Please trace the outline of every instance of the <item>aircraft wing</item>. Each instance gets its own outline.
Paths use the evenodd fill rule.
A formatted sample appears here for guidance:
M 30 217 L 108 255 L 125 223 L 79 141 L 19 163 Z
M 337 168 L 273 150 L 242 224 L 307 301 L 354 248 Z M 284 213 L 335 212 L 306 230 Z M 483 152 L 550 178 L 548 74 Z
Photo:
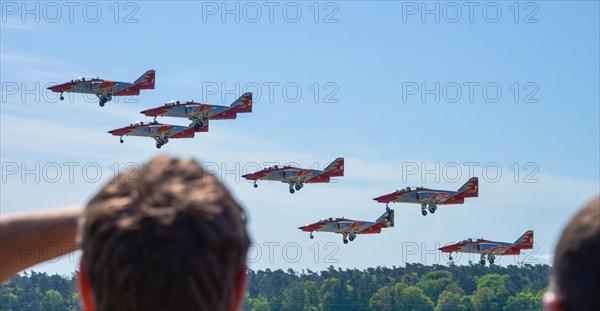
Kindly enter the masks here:
M 332 177 L 336 177 L 339 175 L 332 175 L 330 171 L 306 170 L 306 172 L 307 172 L 305 176 L 309 176 L 303 180 L 308 183 L 326 183 L 330 182 L 331 178 Z
M 350 229 L 358 229 L 365 225 L 368 222 L 362 221 L 354 221 L 354 222 L 349 224 L 347 227 Z
M 161 134 L 168 131 L 172 130 L 175 127 L 171 125 L 162 125 L 155 131 L 159 134 Z
M 197 104 L 198 106 L 193 112 L 192 114 L 196 115 L 200 115 L 205 113 L 213 109 L 215 107 L 212 105 L 201 103 L 196 103 L 192 102 L 189 104 Z
M 443 191 L 425 190 L 427 191 L 420 191 L 418 194 L 419 201 L 423 203 L 439 203 L 443 202 L 449 198 L 452 197 L 453 194 L 449 192 Z
M 380 222 L 375 223 L 367 221 L 355 221 L 346 227 L 346 231 L 350 233 L 361 234 L 372 234 L 381 233 L 382 228 L 390 226 Z
M 159 137 L 180 138 L 193 138 L 195 135 L 195 131 L 193 127 L 176 126 L 172 125 L 165 124 L 161 124 L 159 127 L 154 130 L 149 127 L 149 135 L 147 136 L 154 137 Z
M 320 174 L 306 179 L 305 182 L 308 183 L 327 183 L 330 181 L 330 177 L 328 175 L 324 174 Z
M 510 249 L 508 246 L 502 244 L 490 242 L 483 242 L 478 244 L 478 249 L 480 252 L 491 253 L 498 255 L 504 254 L 506 252 Z
M 337 224 L 337 231 L 340 233 L 344 232 L 351 233 L 358 233 L 365 229 L 365 225 L 367 225 L 367 222 L 363 221 L 358 221 L 347 220 L 343 221 L 339 221 Z
M 211 116 L 211 119 L 215 120 L 219 120 L 236 119 L 237 117 L 237 112 L 233 111 L 231 110 L 233 109 L 229 109 L 218 112 Z
M 292 179 L 296 181 L 298 181 L 310 183 L 310 180 L 314 178 L 313 173 L 314 171 L 310 169 L 298 169 L 295 173 Z
M 104 80 L 99 86 L 99 90 L 104 90 L 112 88 L 117 85 L 117 83 L 112 81 L 108 81 Z
M 285 183 L 290 182 L 288 181 L 297 182 L 309 182 L 309 181 L 311 177 L 312 170 L 308 169 L 304 169 L 293 167 L 283 167 L 283 177 L 281 181 Z

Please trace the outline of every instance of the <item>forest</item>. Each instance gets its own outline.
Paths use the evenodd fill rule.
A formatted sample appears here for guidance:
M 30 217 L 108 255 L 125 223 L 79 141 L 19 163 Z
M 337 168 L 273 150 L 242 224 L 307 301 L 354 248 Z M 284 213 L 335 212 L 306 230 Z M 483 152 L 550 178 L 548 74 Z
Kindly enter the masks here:
M 326 270 L 318 272 L 309 270 L 295 271 L 290 269 L 286 271 L 280 270 L 248 271 L 248 286 L 243 309 L 255 311 L 282 310 L 309 311 L 358 310 L 493 310 L 541 310 L 541 298 L 547 289 L 551 267 L 547 265 L 499 266 L 482 266 L 477 264 L 444 266 L 438 265 L 407 264 L 403 267 L 379 267 L 362 270 L 330 267 Z M 79 295 L 76 284 L 77 272 L 69 276 L 50 275 L 33 271 L 23 273 L 0 286 L 0 311 L 35 310 L 78 310 Z

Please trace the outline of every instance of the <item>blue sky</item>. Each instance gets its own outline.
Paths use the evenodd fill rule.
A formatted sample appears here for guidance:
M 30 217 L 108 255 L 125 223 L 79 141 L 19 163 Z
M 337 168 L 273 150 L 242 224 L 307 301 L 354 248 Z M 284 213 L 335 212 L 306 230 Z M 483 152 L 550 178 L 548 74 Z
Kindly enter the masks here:
M 344 268 L 401 265 L 405 262 L 446 263 L 434 247 L 471 236 L 511 242 L 528 229 L 534 229 L 537 249 L 520 257 L 500 258 L 499 265 L 518 261 L 547 263 L 562 225 L 583 204 L 599 192 L 599 114 L 599 4 L 593 1 L 520 3 L 518 16 L 513 2 L 477 2 L 470 22 L 468 7 L 460 1 L 461 17 L 455 16 L 456 8 L 440 1 L 438 13 L 421 16 L 421 9 L 435 9 L 435 1 L 420 8 L 421 2 L 319 2 L 317 23 L 314 2 L 276 2 L 270 22 L 268 5 L 263 2 L 226 2 L 235 13 L 221 17 L 221 2 L 145 1 L 119 6 L 118 17 L 113 2 L 77 2 L 70 17 L 66 3 L 57 2 L 58 8 L 41 1 L 26 7 L 34 12 L 22 15 L 21 2 L 3 2 L 0 44 L 2 95 L 0 128 L 2 169 L 1 214 L 83 204 L 118 170 L 122 171 L 130 162 L 141 163 L 160 153 L 199 159 L 219 175 L 249 212 L 253 241 L 251 268 L 322 269 L 332 264 Z M 245 89 L 257 93 L 256 84 L 262 96 L 255 99 L 253 114 L 241 114 L 236 121 L 214 121 L 209 130 L 192 140 L 173 140 L 158 152 L 151 139 L 130 137 L 122 144 L 105 132 L 145 118 L 138 112 L 173 99 L 205 101 L 216 104 L 231 104 Z M 480 197 L 468 200 L 464 205 L 439 207 L 437 214 L 421 217 L 418 205 L 396 204 L 396 228 L 343 245 L 339 235 L 316 234 L 314 241 L 296 228 L 326 216 L 374 220 L 384 211 L 372 198 L 409 185 L 455 190 L 470 177 L 468 163 L 477 163 L 473 175 L 480 177 Z M 307 167 L 322 167 L 338 156 L 346 156 L 346 175 L 333 184 L 307 185 L 302 191 L 290 196 L 285 185 L 266 182 L 256 189 L 238 177 L 257 165 L 292 162 Z M 117 98 L 101 109 L 95 99 L 75 95 L 60 103 L 44 86 L 82 76 L 132 82 L 147 69 L 156 69 L 156 88 L 131 98 Z M 76 259 L 69 258 L 35 268 L 67 274 L 76 268 Z M 185 120 L 161 119 L 165 123 L 186 124 Z M 460 168 L 459 178 L 452 170 L 456 162 Z M 405 171 L 410 167 L 419 169 L 413 176 Z M 434 90 L 421 98 L 423 87 Z M 469 85 L 473 86 L 473 101 L 469 101 Z M 422 176 L 425 168 L 436 172 Z M 275 249 L 269 259 L 269 244 Z M 465 255 L 457 263 L 468 263 Z

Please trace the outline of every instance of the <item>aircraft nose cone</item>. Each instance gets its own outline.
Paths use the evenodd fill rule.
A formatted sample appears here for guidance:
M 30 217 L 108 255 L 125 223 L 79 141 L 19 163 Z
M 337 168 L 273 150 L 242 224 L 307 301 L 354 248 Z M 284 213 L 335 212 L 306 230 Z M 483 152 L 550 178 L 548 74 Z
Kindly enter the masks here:
M 139 112 L 147 116 L 157 116 L 164 111 L 163 110 L 162 108 L 153 108 L 151 109 L 147 109 L 143 111 Z
M 438 250 L 445 252 L 453 252 L 459 249 L 460 248 L 453 244 L 449 244 L 451 245 L 446 245 L 439 248 Z
M 305 226 L 302 226 L 297 229 L 303 230 Z
M 255 173 L 249 173 L 241 176 L 244 178 L 249 179 L 253 178 Z
M 125 128 L 121 128 L 123 129 L 115 129 L 108 131 L 108 133 L 116 136 L 123 135 L 125 135 L 127 133 L 127 129 Z
M 381 196 L 373 198 L 373 200 L 379 202 L 383 202 L 385 198 L 385 196 Z

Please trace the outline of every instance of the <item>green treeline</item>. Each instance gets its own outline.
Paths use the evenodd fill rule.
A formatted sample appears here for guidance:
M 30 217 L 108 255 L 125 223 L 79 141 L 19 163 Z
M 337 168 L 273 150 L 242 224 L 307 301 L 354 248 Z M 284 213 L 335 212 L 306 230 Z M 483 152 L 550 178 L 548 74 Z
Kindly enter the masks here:
M 474 265 L 458 266 L 407 264 L 406 267 L 380 267 L 363 270 L 344 270 L 331 267 L 318 273 L 309 270 L 299 273 L 290 269 L 286 272 L 282 270 L 249 271 L 249 278 L 244 310 L 260 311 L 269 310 L 327 311 L 334 310 L 500 310 L 541 310 L 541 298 L 548 285 L 550 270 L 548 265 L 525 265 L 521 267 L 512 265 L 507 267 Z M 30 271 L 16 277 L 0 286 L 0 311 L 35 310 L 79 310 L 79 296 L 76 285 L 77 273 L 68 277 Z
M 54 311 L 67 311 L 79 309 L 79 295 L 76 284 L 77 276 L 77 272 L 69 277 L 57 275 L 49 275 L 45 273 L 39 273 L 32 271 L 28 273 L 25 272 L 0 285 L 0 311 L 7 311 L 29 310 Z
M 353 310 L 448 310 L 456 311 L 478 310 L 542 310 L 541 299 L 548 286 L 550 270 L 549 265 L 525 265 L 521 267 L 513 265 L 507 267 L 474 265 L 460 266 L 455 265 L 445 266 L 437 265 L 407 264 L 406 267 L 380 267 L 363 270 L 342 270 L 331 267 L 327 270 L 317 273 L 309 270 L 298 273 L 292 270 L 285 271 L 250 271 L 248 289 L 245 302 L 244 310 L 261 311 L 273 310 L 314 311 Z

